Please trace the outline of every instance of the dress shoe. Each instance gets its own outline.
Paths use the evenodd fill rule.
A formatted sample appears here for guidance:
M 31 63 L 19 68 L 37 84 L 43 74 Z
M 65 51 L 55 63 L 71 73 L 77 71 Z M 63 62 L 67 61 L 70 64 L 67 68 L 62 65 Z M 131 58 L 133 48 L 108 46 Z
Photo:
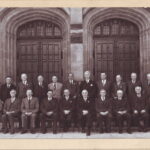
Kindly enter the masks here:
M 23 134 L 27 133 L 27 130 L 26 129 L 22 129 L 21 134 Z
M 30 132 L 33 134 L 35 134 L 35 129 L 33 127 Z
M 44 134 L 46 134 L 46 129 L 43 129 L 40 131 Z

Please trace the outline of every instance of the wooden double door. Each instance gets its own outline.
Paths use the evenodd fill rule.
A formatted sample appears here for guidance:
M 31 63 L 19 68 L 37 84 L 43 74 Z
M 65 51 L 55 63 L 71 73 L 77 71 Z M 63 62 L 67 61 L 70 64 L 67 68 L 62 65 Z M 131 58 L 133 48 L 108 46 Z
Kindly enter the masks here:
M 21 73 L 27 73 L 29 78 L 30 79 L 35 82 L 36 79 L 37 81 L 37 76 L 41 74 L 42 75 L 43 75 L 46 81 L 46 82 L 50 82 L 53 75 L 56 75 L 59 79 L 60 81 L 62 78 L 62 60 L 61 41 L 59 40 L 53 40 L 46 39 L 42 40 L 24 40 L 18 41 L 17 46 L 18 51 L 17 52 L 17 80 L 21 79 L 20 78 Z
M 124 81 L 128 81 L 130 79 L 130 75 L 132 72 L 136 72 L 139 76 L 139 41 L 138 28 L 133 24 L 132 23 L 125 20 L 117 19 L 111 19 L 113 20 L 108 20 L 103 23 L 100 23 L 96 28 L 94 34 L 95 34 L 93 38 L 94 40 L 94 51 L 93 55 L 94 59 L 94 67 L 93 65 L 95 78 L 96 80 L 100 78 L 100 73 L 102 72 L 106 72 L 110 80 L 114 80 L 117 74 L 121 74 L 123 78 Z

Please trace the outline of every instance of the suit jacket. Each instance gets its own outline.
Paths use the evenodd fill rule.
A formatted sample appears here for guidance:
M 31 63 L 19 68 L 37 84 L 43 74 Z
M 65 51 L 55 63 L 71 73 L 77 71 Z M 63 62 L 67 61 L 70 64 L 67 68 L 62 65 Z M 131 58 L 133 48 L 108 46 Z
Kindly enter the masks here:
M 115 112 L 119 111 L 123 111 L 126 110 L 129 114 L 130 110 L 130 104 L 129 106 L 128 101 L 126 97 L 123 97 L 122 100 L 118 100 L 118 98 L 113 99 L 113 112 L 117 113 Z
M 135 87 L 138 86 L 142 86 L 141 82 L 139 81 L 134 82 L 136 83 L 132 83 L 132 81 L 129 81 L 127 84 L 127 92 L 129 97 L 132 97 L 135 93 Z
M 112 96 L 115 97 L 116 97 L 117 90 L 123 90 L 124 96 L 126 96 L 126 92 L 127 88 L 126 84 L 123 82 L 122 82 L 118 85 L 117 85 L 116 81 L 113 85 L 112 90 Z
M 2 114 L 4 105 L 4 103 L 1 99 L 0 101 L 0 114 Z
M 21 104 L 19 99 L 16 98 L 16 99 L 12 104 L 11 99 L 12 98 L 9 98 L 5 101 L 4 106 L 3 112 L 6 113 L 8 111 L 15 111 L 15 113 L 16 113 L 20 112 L 20 108 Z
M 146 109 L 147 110 L 148 109 L 148 105 L 146 97 L 143 93 L 141 96 L 142 97 L 139 97 L 135 94 L 133 98 L 132 108 L 133 112 L 135 110 L 141 111 L 142 109 Z
M 37 98 L 36 97 L 32 97 L 32 100 L 29 101 L 27 98 L 27 97 L 23 99 L 21 105 L 21 112 L 23 113 L 28 112 L 37 113 L 39 110 L 39 102 Z
M 68 81 L 65 82 L 63 88 L 63 90 L 67 88 L 68 89 L 69 89 L 71 96 L 74 97 L 74 96 L 77 97 L 78 95 L 79 90 L 78 92 L 78 90 L 79 86 L 77 81 L 73 80 L 73 84 Z
M 0 97 L 1 95 L 1 100 L 4 101 L 8 98 L 10 98 L 10 92 L 12 89 L 16 89 L 16 86 L 13 84 L 9 85 L 11 86 L 9 87 L 8 88 L 6 83 L 2 85 L 1 88 Z
M 101 79 L 98 83 L 98 94 L 101 89 L 105 89 L 107 93 L 107 96 L 110 96 L 111 90 L 111 85 L 110 81 L 106 80 L 106 84 L 105 82 L 104 86 Z
M 147 98 L 149 99 L 150 97 L 150 84 L 147 83 L 149 82 L 145 82 L 144 87 L 144 92 Z
M 86 81 L 82 81 L 80 84 L 80 88 L 79 86 L 80 91 L 80 95 L 81 97 L 82 90 L 86 89 L 88 92 L 89 99 L 90 98 L 94 98 L 94 100 L 97 96 L 98 91 L 98 87 L 96 83 L 94 81 L 90 80 L 88 84 Z
M 57 99 L 53 98 L 51 99 L 53 100 L 49 101 L 48 98 L 44 98 L 41 103 L 41 107 L 40 108 L 42 113 L 45 114 L 50 111 L 54 111 L 52 112 L 56 114 L 58 113 L 58 103 Z
M 25 84 L 22 83 L 24 82 L 19 82 L 17 86 L 18 99 L 19 98 L 21 100 L 26 97 L 26 93 L 27 89 L 32 89 L 33 91 L 33 87 L 32 83 L 28 82 L 27 82 L 26 86 Z
M 110 114 L 111 112 L 111 99 L 107 97 L 106 96 L 104 101 L 102 101 L 101 97 L 100 97 L 96 99 L 96 106 L 95 104 L 96 111 L 97 113 L 102 112 L 109 111 Z
M 47 96 L 47 92 L 48 88 L 46 83 L 44 81 L 43 84 L 42 83 L 41 87 L 37 81 L 34 85 L 34 88 L 33 92 L 34 96 L 38 98 L 40 103 L 41 101 L 41 100 L 45 98 Z
M 56 84 L 56 90 L 54 87 L 53 83 L 51 83 L 48 85 L 48 89 L 52 90 L 53 92 L 53 97 L 59 100 L 60 99 L 62 94 L 62 90 L 63 84 L 58 82 Z

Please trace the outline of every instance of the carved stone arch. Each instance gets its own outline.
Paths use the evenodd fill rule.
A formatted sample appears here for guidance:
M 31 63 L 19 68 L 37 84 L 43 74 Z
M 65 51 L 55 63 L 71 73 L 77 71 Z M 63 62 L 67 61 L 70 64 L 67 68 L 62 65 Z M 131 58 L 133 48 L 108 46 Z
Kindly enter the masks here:
M 1 14 L 0 19 L 2 19 L 2 20 L 0 28 L 1 39 L 2 39 L 1 43 L 1 48 L 0 55 L 1 59 L 0 62 L 2 65 L 1 71 L 2 73 L 0 77 L 1 80 L 3 81 L 6 75 L 10 75 L 13 76 L 14 80 L 16 80 L 16 46 L 17 30 L 21 25 L 34 20 L 40 20 L 51 21 L 60 26 L 62 30 L 63 39 L 62 43 L 63 61 L 62 59 L 63 69 L 63 79 L 64 81 L 67 74 L 71 69 L 70 56 L 70 50 L 69 52 L 70 47 L 69 30 L 70 26 L 69 22 L 70 20 L 69 15 L 60 9 L 54 8 L 13 8 L 15 9 L 10 9 L 3 17 Z
M 140 49 L 140 76 L 142 80 L 147 72 L 150 72 L 149 63 L 150 53 L 149 48 L 150 50 L 150 23 L 148 17 L 149 19 L 150 15 L 144 8 L 93 8 L 90 11 L 89 9 L 85 15 L 84 13 L 83 24 L 83 35 L 84 55 L 84 70 L 91 70 L 92 73 L 93 69 L 93 37 L 92 39 L 93 30 L 94 26 L 98 23 L 102 22 L 102 21 L 114 18 L 118 18 L 130 21 L 137 25 L 139 29 Z

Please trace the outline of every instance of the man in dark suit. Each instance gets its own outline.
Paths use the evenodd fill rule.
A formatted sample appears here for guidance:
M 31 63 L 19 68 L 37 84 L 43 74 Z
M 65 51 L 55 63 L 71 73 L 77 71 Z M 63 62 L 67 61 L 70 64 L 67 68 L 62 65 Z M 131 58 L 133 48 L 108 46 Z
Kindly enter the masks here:
M 131 72 L 131 79 L 127 84 L 127 93 L 130 106 L 131 106 L 131 102 L 132 103 L 131 101 L 134 99 L 132 99 L 135 94 L 135 87 L 138 86 L 142 86 L 142 83 L 138 80 L 137 79 L 137 74 L 133 72 L 132 74 Z
M 48 88 L 48 86 L 44 81 L 44 77 L 41 75 L 40 74 L 37 78 L 37 81 L 34 85 L 34 93 L 33 91 L 34 96 L 38 98 L 39 99 L 39 103 L 41 103 L 41 99 L 42 101 L 46 96 Z
M 52 120 L 53 128 L 53 133 L 55 134 L 57 133 L 57 129 L 58 115 L 58 103 L 57 99 L 56 99 L 52 97 L 53 95 L 52 89 L 51 91 L 50 89 L 47 93 L 47 97 L 42 100 L 40 109 L 41 111 L 40 117 L 41 125 L 41 131 L 44 135 L 46 132 L 46 123 L 47 119 L 51 119 Z
M 1 100 L 4 101 L 9 98 L 10 98 L 10 92 L 12 89 L 16 89 L 16 87 L 12 82 L 12 78 L 9 76 L 8 75 L 5 79 L 5 83 L 6 82 L 4 85 L 3 83 L 1 87 L 1 91 L 0 95 L 1 93 L 0 97 L 1 95 Z
M 31 133 L 35 133 L 35 123 L 38 111 L 39 111 L 39 102 L 37 98 L 33 97 L 32 98 L 33 93 L 31 89 L 28 89 L 26 92 L 27 97 L 22 100 L 21 107 L 22 117 L 21 115 L 22 121 L 22 125 L 23 127 L 22 134 L 27 132 L 27 127 L 28 119 L 30 119 L 30 121 Z
M 107 96 L 110 97 L 111 91 L 111 85 L 110 81 L 107 80 L 107 76 L 106 73 L 101 73 L 100 76 L 100 81 L 98 82 L 98 86 L 99 92 L 101 89 L 105 89 L 106 91 Z
M 61 100 L 60 103 L 60 110 L 61 122 L 63 126 L 63 129 L 65 132 L 68 131 L 69 127 L 70 127 L 73 120 L 73 116 L 72 118 L 74 107 L 74 99 L 71 97 L 69 89 L 65 89 L 64 91 L 64 95 Z
M 128 103 L 128 101 L 126 97 L 123 97 L 123 90 L 117 90 L 117 97 L 113 99 L 113 103 L 112 101 L 113 106 L 113 110 L 117 120 L 118 128 L 119 133 L 122 133 L 122 129 L 124 125 L 124 121 L 128 122 L 127 123 L 127 132 L 130 133 L 131 133 L 131 128 L 130 130 L 131 122 L 130 107 Z
M 68 80 L 64 83 L 63 87 L 63 91 L 66 89 L 68 89 L 70 93 L 70 95 L 74 100 L 74 109 L 72 113 L 74 113 L 72 115 L 74 124 L 77 125 L 77 106 L 76 108 L 77 103 L 77 99 L 79 91 L 79 87 L 78 82 L 74 80 L 74 76 L 73 73 L 69 73 L 68 76 Z
M 135 89 L 136 94 L 135 94 L 133 98 L 132 109 L 134 122 L 135 122 L 137 126 L 138 124 L 139 131 L 143 131 L 146 132 L 148 127 L 149 118 L 148 109 L 148 105 L 146 97 L 142 92 L 142 87 L 140 86 L 136 86 Z M 144 126 L 141 124 L 141 120 L 143 122 Z
M 92 105 L 90 104 L 93 102 L 91 102 L 90 98 L 91 99 L 88 95 L 88 91 L 86 89 L 81 92 L 83 94 L 81 95 L 83 96 L 79 97 L 78 102 L 78 113 L 80 124 L 82 128 L 82 132 L 85 132 L 85 127 L 87 127 L 86 135 L 89 136 L 91 134 L 92 120 L 92 113 L 93 109 L 95 109 L 95 108 L 92 103 Z
M 110 131 L 111 133 L 111 99 L 107 96 L 106 91 L 105 89 L 101 89 L 100 92 L 99 96 L 96 100 L 96 106 L 95 104 L 96 109 L 97 119 L 100 129 L 100 131 L 102 134 L 104 130 L 103 129 L 103 123 L 105 123 L 105 131 L 109 133 Z
M 112 87 L 112 94 L 113 98 L 117 97 L 117 92 L 118 90 L 122 90 L 124 95 L 124 96 L 128 96 L 127 95 L 126 91 L 127 93 L 127 87 L 125 83 L 125 82 L 122 81 L 122 79 L 121 75 L 117 74 L 119 75 L 116 75 L 116 80 Z
M 147 74 L 147 79 L 144 84 L 144 91 L 147 98 L 148 99 L 150 99 L 150 73 Z
M 11 98 L 8 98 L 5 102 L 3 111 L 2 122 L 3 123 L 2 126 L 3 124 L 4 133 L 7 133 L 8 132 L 7 123 L 9 123 L 10 127 L 10 133 L 13 134 L 15 133 L 14 124 L 14 120 L 16 117 L 20 119 L 20 101 L 17 97 L 16 99 L 16 90 L 14 89 L 13 88 L 10 92 L 10 94 Z
M 22 73 L 21 75 L 21 79 L 22 81 L 18 83 L 17 88 L 18 98 L 21 100 L 26 97 L 26 93 L 27 89 L 32 89 L 33 91 L 33 86 L 31 82 L 28 81 L 28 77 L 26 73 Z

